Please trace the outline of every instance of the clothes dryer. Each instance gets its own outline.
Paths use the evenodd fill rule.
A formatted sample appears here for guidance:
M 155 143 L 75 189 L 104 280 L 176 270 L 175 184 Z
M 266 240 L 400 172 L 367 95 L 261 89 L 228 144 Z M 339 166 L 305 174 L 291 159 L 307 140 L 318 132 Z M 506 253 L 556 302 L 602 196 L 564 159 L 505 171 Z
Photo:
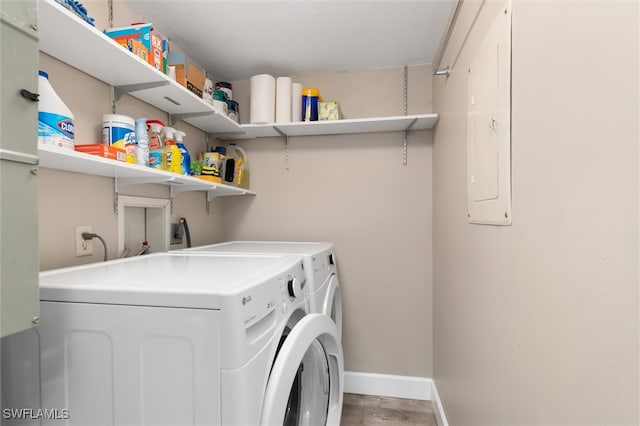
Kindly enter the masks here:
M 310 312 L 327 314 L 336 323 L 339 333 L 342 334 L 342 296 L 338 278 L 337 266 L 333 243 L 327 242 L 292 242 L 270 241 L 231 241 L 222 243 L 183 249 L 178 252 L 207 253 L 231 253 L 297 255 L 302 256 L 303 265 L 307 280 L 307 284 L 304 290 L 307 301 L 307 307 Z
M 259 256 L 161 253 L 45 272 L 40 275 L 41 321 L 39 326 L 42 408 L 68 408 L 67 424 L 174 425 L 339 425 L 341 415 L 343 356 L 338 332 L 334 323 L 323 314 L 307 314 L 302 290 L 306 280 L 299 257 L 270 255 Z M 58 424 L 45 419 L 42 424 Z

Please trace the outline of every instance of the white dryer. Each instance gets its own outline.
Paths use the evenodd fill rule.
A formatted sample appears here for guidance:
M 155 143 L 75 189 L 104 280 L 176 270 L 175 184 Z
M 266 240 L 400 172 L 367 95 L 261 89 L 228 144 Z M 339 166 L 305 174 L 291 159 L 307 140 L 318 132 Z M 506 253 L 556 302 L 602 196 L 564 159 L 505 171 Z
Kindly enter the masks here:
M 292 242 L 270 241 L 232 241 L 227 242 L 179 250 L 179 252 L 210 253 L 276 254 L 283 255 L 297 255 L 302 256 L 304 269 L 307 279 L 307 284 L 304 290 L 309 312 L 327 314 L 336 323 L 339 333 L 342 334 L 342 297 L 338 277 L 336 259 L 333 242 Z
M 189 255 L 174 253 L 161 253 L 45 272 L 40 274 L 41 322 L 39 326 L 42 409 L 68 408 L 68 419 L 42 422 L 52 424 L 183 425 L 339 425 L 341 415 L 343 358 L 339 335 L 334 323 L 323 314 L 306 314 L 302 292 L 305 280 L 300 258 L 295 256 Z

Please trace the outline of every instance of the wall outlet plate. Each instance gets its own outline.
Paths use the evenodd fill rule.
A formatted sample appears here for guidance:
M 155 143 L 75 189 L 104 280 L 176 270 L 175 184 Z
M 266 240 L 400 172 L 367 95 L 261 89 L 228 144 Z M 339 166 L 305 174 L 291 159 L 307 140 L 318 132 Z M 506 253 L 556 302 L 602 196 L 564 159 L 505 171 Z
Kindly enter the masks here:
M 75 229 L 75 241 L 76 257 L 86 256 L 93 255 L 93 244 L 92 240 L 87 240 L 85 241 L 82 237 L 82 233 L 87 232 L 92 234 L 92 226 L 88 225 L 84 226 L 77 226 Z
M 171 226 L 170 235 L 170 244 L 182 244 L 184 232 L 183 227 L 181 223 L 171 223 L 170 226 Z

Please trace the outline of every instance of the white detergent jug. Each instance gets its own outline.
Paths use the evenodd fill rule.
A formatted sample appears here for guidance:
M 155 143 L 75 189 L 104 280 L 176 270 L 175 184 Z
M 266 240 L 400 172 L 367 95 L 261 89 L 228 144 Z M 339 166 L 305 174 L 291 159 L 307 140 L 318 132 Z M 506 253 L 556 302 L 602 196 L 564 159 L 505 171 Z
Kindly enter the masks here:
M 55 91 L 48 80 L 48 74 L 43 71 L 39 71 L 38 84 L 39 99 L 38 104 L 38 142 L 47 145 L 52 145 L 62 148 L 74 150 L 74 117 L 72 113 Z

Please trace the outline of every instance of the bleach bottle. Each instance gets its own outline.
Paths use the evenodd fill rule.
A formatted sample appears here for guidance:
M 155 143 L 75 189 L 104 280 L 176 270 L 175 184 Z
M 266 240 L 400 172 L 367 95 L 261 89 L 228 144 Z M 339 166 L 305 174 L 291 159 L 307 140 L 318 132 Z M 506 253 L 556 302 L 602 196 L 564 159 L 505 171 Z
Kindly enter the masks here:
M 176 130 L 174 133 L 175 142 L 179 150 L 180 150 L 181 156 L 182 174 L 186 175 L 190 175 L 191 165 L 190 155 L 186 147 L 183 142 L 183 137 L 186 136 L 186 132 Z
M 38 103 L 38 142 L 47 145 L 52 145 L 62 148 L 74 150 L 74 117 L 72 113 L 55 91 L 49 81 L 47 72 L 39 71 L 38 84 L 38 90 L 40 97 Z

